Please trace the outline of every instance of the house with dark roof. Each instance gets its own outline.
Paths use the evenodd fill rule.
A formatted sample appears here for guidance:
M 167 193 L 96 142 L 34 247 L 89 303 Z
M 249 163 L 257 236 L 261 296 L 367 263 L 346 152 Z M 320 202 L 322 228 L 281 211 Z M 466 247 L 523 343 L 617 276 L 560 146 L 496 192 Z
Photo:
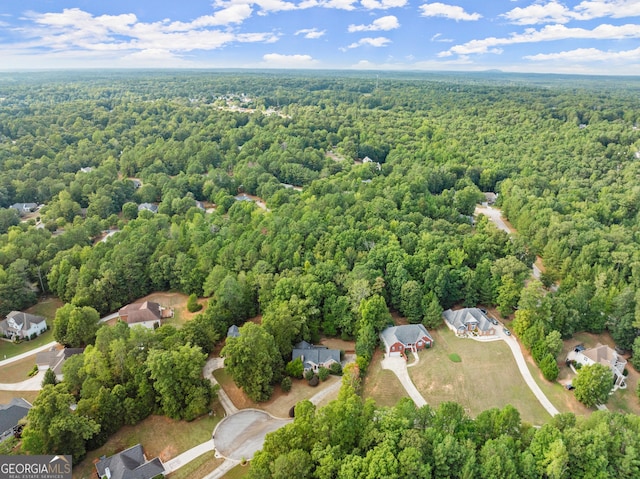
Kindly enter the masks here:
M 19 424 L 20 420 L 25 417 L 32 406 L 29 402 L 22 398 L 13 398 L 9 404 L 4 404 L 0 405 L 0 442 L 12 437 L 21 430 L 21 426 Z
M 165 470 L 160 458 L 154 458 L 148 461 L 140 443 L 130 448 L 107 458 L 103 456 L 95 465 L 97 474 L 99 478 L 115 479 L 151 479 L 159 475 L 164 476 Z
M 426 329 L 423 324 L 410 324 L 408 325 L 394 326 L 386 328 L 380 333 L 380 337 L 385 347 L 385 353 L 387 357 L 404 357 L 406 360 L 406 351 L 416 352 L 433 346 L 434 342 L 432 338 Z
M 15 203 L 8 207 L 15 210 L 21 215 L 21 216 L 32 212 L 36 210 L 38 206 L 37 203 Z
M 41 372 L 51 368 L 55 374 L 57 379 L 61 381 L 63 378 L 62 367 L 66 360 L 70 357 L 77 354 L 81 354 L 84 352 L 84 348 L 66 348 L 58 350 L 54 347 L 49 350 L 41 352 L 36 354 L 36 364 Z
M 292 353 L 292 361 L 299 357 L 303 363 L 304 371 L 311 370 L 318 373 L 319 367 L 330 368 L 333 363 L 340 363 L 340 350 L 329 349 L 324 346 L 319 346 L 313 345 L 305 341 L 303 341 L 294 346 Z
M 496 331 L 494 326 L 485 314 L 477 308 L 464 308 L 459 310 L 455 310 L 450 309 L 443 312 L 443 316 L 448 327 L 454 331 L 459 336 L 465 336 L 470 334 L 484 336 L 494 335 Z
M 152 329 L 160 326 L 163 318 L 173 317 L 173 310 L 168 308 L 164 308 L 155 302 L 147 301 L 140 303 L 133 303 L 122 307 L 119 311 L 119 318 L 131 326 L 136 325 L 140 325 Z
M 5 337 L 11 339 L 15 338 L 20 339 L 31 338 L 39 335 L 47 329 L 46 321 L 44 317 L 18 311 L 11 311 L 4 320 L 0 321 L 0 333 Z

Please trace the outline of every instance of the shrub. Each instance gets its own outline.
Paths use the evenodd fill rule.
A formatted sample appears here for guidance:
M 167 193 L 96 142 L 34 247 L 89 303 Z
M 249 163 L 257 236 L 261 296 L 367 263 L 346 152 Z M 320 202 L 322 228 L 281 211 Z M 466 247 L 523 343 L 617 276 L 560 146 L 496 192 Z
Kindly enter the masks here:
M 288 392 L 291 390 L 292 386 L 292 381 L 290 377 L 284 377 L 281 382 L 281 387 L 284 392 Z
M 29 377 L 31 377 L 35 376 L 38 372 L 39 370 L 37 365 L 34 365 L 34 366 L 30 372 L 28 374 Z
M 543 375 L 548 381 L 554 381 L 558 378 L 559 370 L 555 357 L 549 353 L 540 361 L 540 368 Z
M 314 375 L 313 376 L 308 382 L 310 386 L 315 387 L 319 384 L 319 380 L 318 376 Z
M 315 374 L 312 369 L 308 370 L 304 373 L 304 378 L 309 381 L 310 380 L 315 376 Z
M 343 375 L 342 374 L 342 368 L 341 364 L 336 362 L 337 363 L 332 363 L 329 369 L 331 374 L 339 376 Z
M 301 379 L 304 373 L 304 369 L 302 361 L 300 357 L 299 357 L 286 364 L 285 370 L 286 374 L 294 378 Z
M 201 310 L 202 309 L 202 305 L 197 302 L 197 297 L 195 293 L 190 295 L 188 300 L 187 303 L 187 307 L 188 311 L 193 313 Z
M 320 367 L 318 372 L 318 376 L 321 381 L 325 381 L 328 377 L 330 373 L 329 369 L 328 369 L 324 367 Z
M 451 361 L 457 363 L 461 362 L 461 360 L 460 356 L 456 353 L 452 353 L 448 356 Z

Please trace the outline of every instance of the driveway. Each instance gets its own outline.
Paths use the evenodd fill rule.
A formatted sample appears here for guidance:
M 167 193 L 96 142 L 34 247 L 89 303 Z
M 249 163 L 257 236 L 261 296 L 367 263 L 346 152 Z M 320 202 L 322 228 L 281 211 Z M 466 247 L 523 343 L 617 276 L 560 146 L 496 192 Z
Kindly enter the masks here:
M 24 381 L 16 383 L 0 383 L 0 390 L 7 391 L 38 391 L 42 389 L 42 385 L 41 384 L 45 374 L 45 371 L 39 371 L 36 375 Z M 34 362 L 35 364 L 35 357 Z
M 507 225 L 502 218 L 501 211 L 497 209 L 490 206 L 476 206 L 474 213 L 477 217 L 478 214 L 483 214 L 489 218 L 499 229 L 508 233 L 512 233 L 513 232 Z
M 244 409 L 223 419 L 215 428 L 213 435 L 216 451 L 225 458 L 234 460 L 251 459 L 255 453 L 262 448 L 266 434 L 276 430 L 291 422 L 291 419 L 276 419 L 264 411 L 253 409 Z
M 416 388 L 408 375 L 407 364 L 404 358 L 400 357 L 385 357 L 381 363 L 382 368 L 392 371 L 398 378 L 408 394 L 418 408 L 428 404 L 424 398 Z M 416 364 L 417 360 L 410 365 L 412 366 Z
M 217 357 L 208 359 L 203 370 L 203 377 L 209 380 L 214 385 L 218 385 L 218 383 L 213 376 L 213 370 L 224 368 L 224 359 Z M 233 403 L 222 387 L 219 387 L 217 392 L 218 398 L 223 408 L 228 416 L 238 412 L 238 408 Z

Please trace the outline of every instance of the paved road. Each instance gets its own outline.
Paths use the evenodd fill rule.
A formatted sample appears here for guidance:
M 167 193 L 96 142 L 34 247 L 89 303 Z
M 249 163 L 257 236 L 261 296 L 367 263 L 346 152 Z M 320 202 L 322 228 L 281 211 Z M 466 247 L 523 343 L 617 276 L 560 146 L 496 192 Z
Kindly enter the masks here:
M 499 209 L 488 206 L 476 206 L 474 214 L 477 216 L 479 214 L 483 214 L 489 218 L 499 229 L 504 231 L 508 233 L 514 233 L 507 225 L 502 218 L 501 212 Z
M 391 370 L 398 378 L 408 394 L 418 408 L 419 408 L 427 404 L 427 402 L 417 389 L 408 375 L 407 364 L 404 358 L 400 357 L 385 357 L 381 364 L 383 369 Z M 416 364 L 417 360 L 410 365 L 412 366 Z
M 262 448 L 266 434 L 276 430 L 293 421 L 289 419 L 278 419 L 261 410 L 253 409 L 244 409 L 223 419 L 215 428 L 213 437 L 216 451 L 223 457 L 236 460 L 251 459 L 255 453 Z

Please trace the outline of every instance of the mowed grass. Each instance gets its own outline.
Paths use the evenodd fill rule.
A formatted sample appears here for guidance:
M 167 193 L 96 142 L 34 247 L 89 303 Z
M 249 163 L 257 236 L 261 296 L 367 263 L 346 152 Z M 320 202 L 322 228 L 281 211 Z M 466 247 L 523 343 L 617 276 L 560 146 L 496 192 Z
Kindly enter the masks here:
M 0 390 L 0 404 L 7 404 L 14 398 L 23 398 L 32 404 L 38 395 L 39 391 L 8 391 Z
M 409 397 L 396 375 L 391 371 L 382 369 L 381 364 L 384 354 L 378 347 L 375 352 L 366 374 L 363 384 L 363 392 L 362 394 L 364 398 L 372 398 L 379 407 L 394 407 L 400 398 Z
M 29 379 L 28 375 L 36 365 L 36 360 L 35 355 L 14 362 L 0 368 L 0 382 L 5 383 L 18 383 Z
M 238 465 L 232 469 L 226 474 L 223 477 L 223 479 L 240 479 L 245 477 L 248 475 L 250 468 L 250 463 L 246 465 Z
M 0 340 L 0 360 L 6 359 L 26 352 L 32 349 L 39 347 L 48 343 L 54 341 L 52 330 L 53 326 L 53 321 L 57 309 L 63 306 L 63 302 L 56 298 L 52 298 L 43 301 L 25 310 L 26 313 L 42 316 L 46 318 L 49 329 L 36 338 L 30 341 L 23 341 L 19 343 L 15 343 L 8 341 Z
M 215 451 L 211 451 L 204 454 L 184 465 L 176 471 L 166 476 L 168 479 L 199 479 L 206 476 L 224 462 L 224 459 L 215 457 Z
M 341 377 L 335 376 L 329 376 L 327 380 L 315 387 L 309 386 L 307 381 L 303 379 L 299 380 L 292 380 L 292 389 L 288 393 L 284 393 L 279 385 L 275 386 L 273 394 L 270 400 L 262 403 L 257 403 L 249 399 L 241 388 L 237 387 L 229 373 L 224 369 L 218 369 L 214 371 L 214 377 L 227 394 L 235 406 L 239 409 L 253 408 L 263 410 L 275 417 L 284 418 L 289 418 L 289 409 L 300 401 L 310 398 L 319 392 L 337 382 L 341 382 Z M 325 403 L 329 400 L 337 398 L 338 390 L 335 393 L 330 395 L 323 403 Z
M 215 414 L 211 416 L 206 415 L 191 422 L 173 420 L 163 416 L 151 416 L 134 426 L 124 426 L 108 440 L 106 444 L 95 450 L 88 453 L 86 458 L 79 464 L 73 467 L 73 479 L 95 479 L 94 461 L 104 455 L 109 456 L 140 443 L 148 459 L 159 457 L 164 463 L 187 450 L 209 440 L 216 425 L 223 416 L 222 408 L 216 404 L 214 408 Z
M 470 416 L 475 417 L 482 411 L 492 408 L 502 408 L 509 404 L 519 409 L 522 420 L 538 425 L 548 422 L 550 417 L 526 384 L 519 371 L 511 351 L 503 341 L 481 342 L 468 339 L 458 338 L 447 328 L 442 328 L 432 333 L 435 343 L 434 347 L 420 352 L 420 362 L 415 366 L 408 369 L 410 377 L 427 402 L 432 406 L 436 406 L 445 401 L 454 401 L 462 405 Z M 453 353 L 458 354 L 462 360 L 458 363 L 452 362 L 449 355 Z

